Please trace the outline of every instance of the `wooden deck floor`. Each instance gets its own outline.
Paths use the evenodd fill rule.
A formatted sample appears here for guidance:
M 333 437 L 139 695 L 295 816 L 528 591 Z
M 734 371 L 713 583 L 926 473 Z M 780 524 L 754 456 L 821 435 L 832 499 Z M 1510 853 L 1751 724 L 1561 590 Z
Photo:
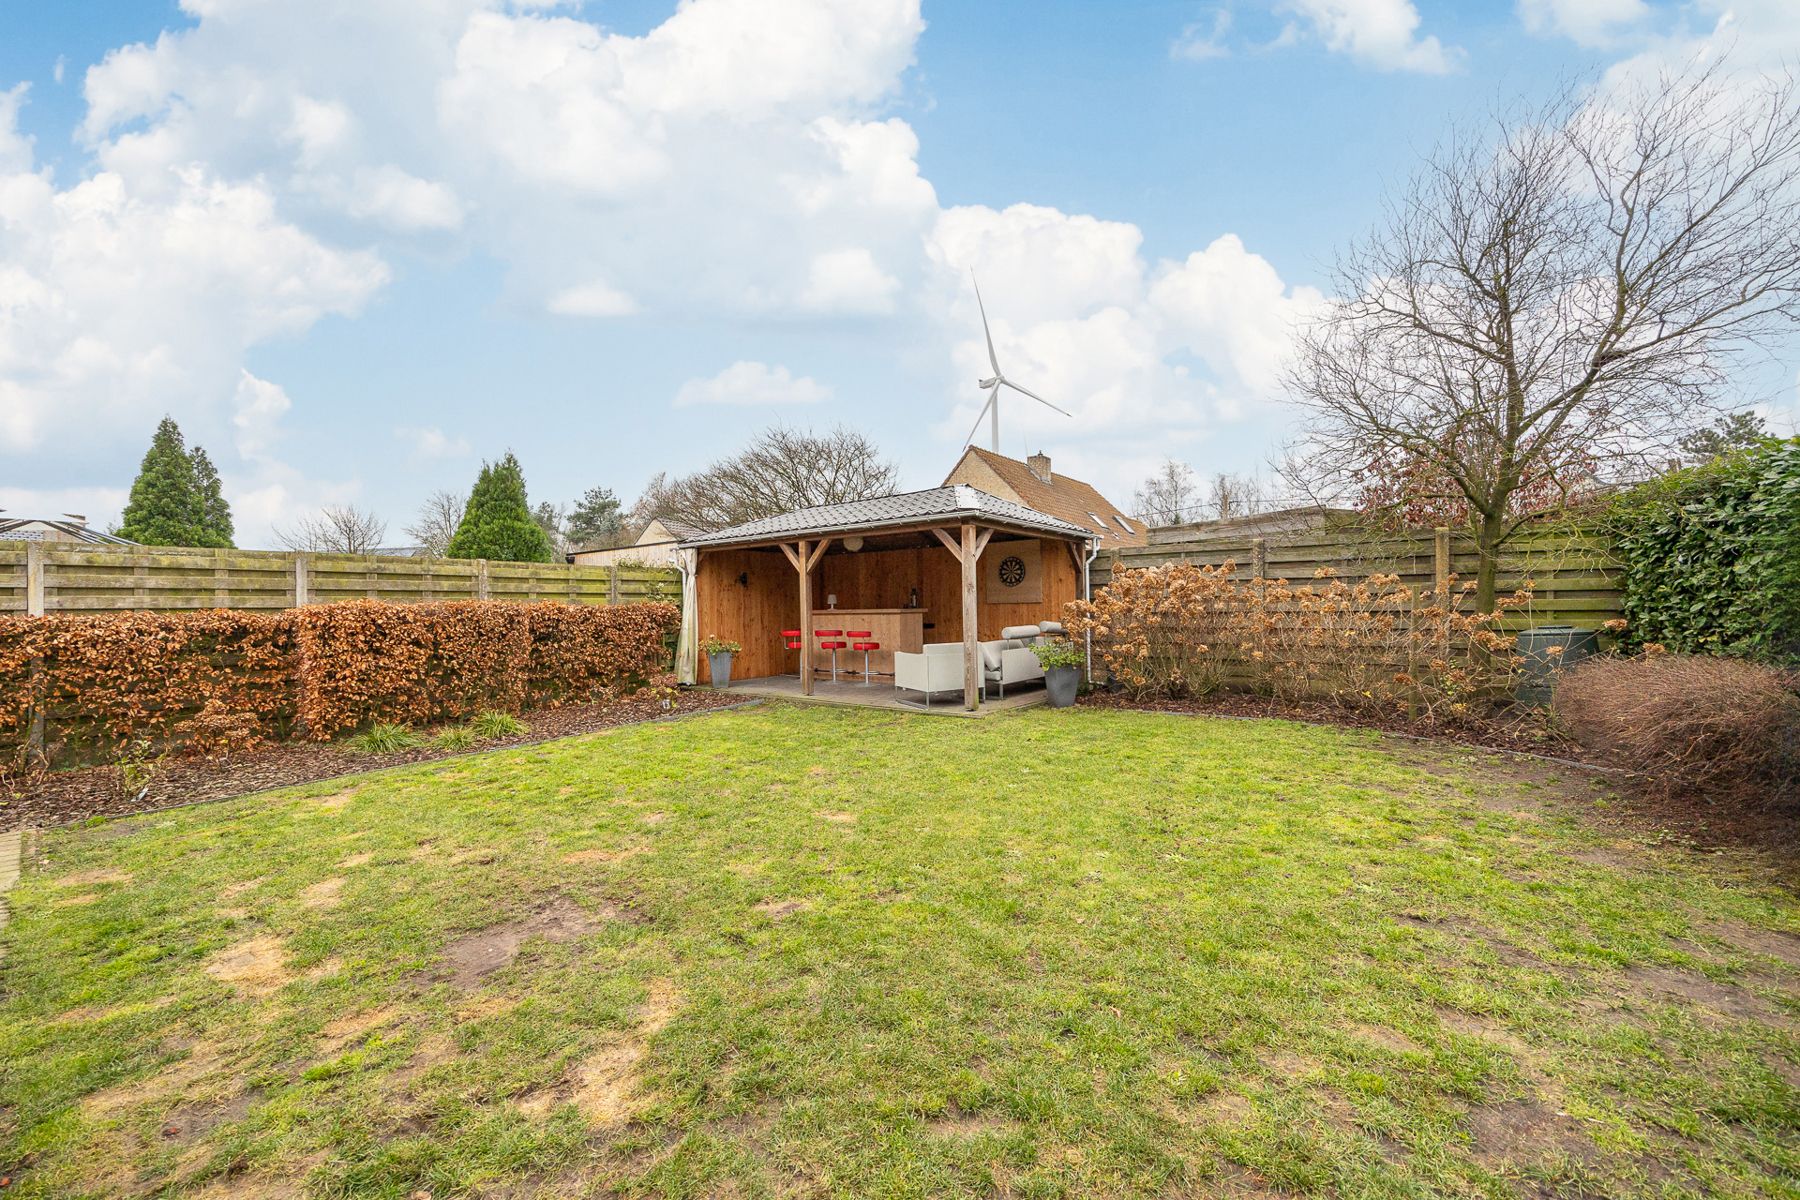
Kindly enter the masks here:
M 776 676 L 734 681 L 728 689 L 731 693 L 812 703 L 869 707 L 890 710 L 969 718 L 1041 705 L 1048 701 L 1043 683 L 1029 683 L 1010 690 L 1003 700 L 991 692 L 984 698 L 979 709 L 973 712 L 963 709 L 961 691 L 934 694 L 930 708 L 924 707 L 920 693 L 902 691 L 879 681 L 866 687 L 862 682 L 816 680 L 812 696 L 802 695 L 799 676 Z

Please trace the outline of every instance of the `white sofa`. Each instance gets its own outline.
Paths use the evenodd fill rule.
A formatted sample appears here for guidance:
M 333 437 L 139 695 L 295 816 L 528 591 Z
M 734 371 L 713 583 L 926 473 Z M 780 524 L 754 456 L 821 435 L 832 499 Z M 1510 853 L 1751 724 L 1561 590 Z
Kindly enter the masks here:
M 927 643 L 920 653 L 896 652 L 894 656 L 896 689 L 923 692 L 926 708 L 930 705 L 931 693 L 962 689 L 964 680 L 962 650 L 963 646 L 959 643 Z
M 991 685 L 997 688 L 999 697 L 1004 699 L 1006 686 L 1044 679 L 1044 671 L 1031 647 L 1052 636 L 1062 634 L 1063 628 L 1059 622 L 1044 621 L 1034 626 L 1003 627 L 1001 639 L 978 643 L 983 693 Z M 920 654 L 901 652 L 895 654 L 895 687 L 899 689 L 924 692 L 927 708 L 933 691 L 960 690 L 963 684 L 962 642 L 926 644 Z

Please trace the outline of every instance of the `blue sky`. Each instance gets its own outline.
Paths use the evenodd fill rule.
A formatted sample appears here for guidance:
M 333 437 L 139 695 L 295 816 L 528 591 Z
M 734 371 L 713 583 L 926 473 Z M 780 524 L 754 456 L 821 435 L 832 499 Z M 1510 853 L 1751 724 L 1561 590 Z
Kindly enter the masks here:
M 862 428 L 899 462 L 908 486 L 934 485 L 954 460 L 978 405 L 979 332 L 966 273 L 979 271 L 1008 371 L 1077 415 L 1064 420 L 1018 400 L 1002 408 L 1005 451 L 1043 450 L 1122 500 L 1165 453 L 1206 472 L 1258 470 L 1295 430 L 1275 383 L 1284 331 L 1327 293 L 1332 253 L 1375 219 L 1382 195 L 1451 124 L 1626 62 L 1730 45 L 1749 68 L 1800 52 L 1791 0 L 1519 0 L 1519 4 L 1368 0 L 1115 4 L 777 0 L 561 5 L 482 0 L 203 0 L 0 6 L 0 275 L 13 299 L 0 302 L 0 508 L 114 516 L 156 418 L 168 411 L 221 463 L 246 545 L 271 545 L 274 529 L 325 503 L 355 503 L 388 519 L 391 542 L 432 489 L 466 490 L 483 458 L 515 450 L 536 498 L 567 501 L 597 483 L 630 500 L 653 472 L 695 470 L 771 422 Z M 1795 401 L 1792 357 L 1744 382 L 1779 413 Z

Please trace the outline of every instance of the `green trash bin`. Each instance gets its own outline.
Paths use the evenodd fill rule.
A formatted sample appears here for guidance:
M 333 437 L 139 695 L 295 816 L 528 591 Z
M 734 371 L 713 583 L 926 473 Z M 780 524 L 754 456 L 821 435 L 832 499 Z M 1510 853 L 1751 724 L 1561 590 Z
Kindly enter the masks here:
M 1550 702 L 1558 673 L 1580 661 L 1597 653 L 1599 649 L 1599 631 L 1567 625 L 1542 625 L 1523 631 L 1517 635 L 1516 645 L 1523 662 L 1515 689 L 1515 698 L 1519 703 L 1541 708 Z

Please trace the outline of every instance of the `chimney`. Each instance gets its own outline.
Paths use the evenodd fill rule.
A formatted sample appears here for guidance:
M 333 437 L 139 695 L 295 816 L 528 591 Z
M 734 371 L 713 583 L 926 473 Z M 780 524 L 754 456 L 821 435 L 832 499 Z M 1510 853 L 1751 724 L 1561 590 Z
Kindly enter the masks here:
M 1026 464 L 1031 474 L 1043 483 L 1048 484 L 1052 483 L 1051 458 L 1040 452 L 1032 455 L 1026 460 Z

